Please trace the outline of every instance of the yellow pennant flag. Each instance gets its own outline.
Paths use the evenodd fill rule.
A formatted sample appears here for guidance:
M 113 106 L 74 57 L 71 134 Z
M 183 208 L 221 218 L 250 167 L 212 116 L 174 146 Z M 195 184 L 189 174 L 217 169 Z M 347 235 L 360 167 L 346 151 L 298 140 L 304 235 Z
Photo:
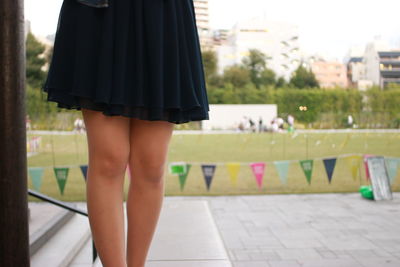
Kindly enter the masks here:
M 236 162 L 231 162 L 226 164 L 230 178 L 231 182 L 234 186 L 237 186 L 237 179 L 240 166 L 240 163 Z
M 361 160 L 361 156 L 359 155 L 351 155 L 353 156 L 348 156 L 346 160 L 349 168 L 351 171 L 353 180 L 357 180 L 356 179 L 358 176 Z

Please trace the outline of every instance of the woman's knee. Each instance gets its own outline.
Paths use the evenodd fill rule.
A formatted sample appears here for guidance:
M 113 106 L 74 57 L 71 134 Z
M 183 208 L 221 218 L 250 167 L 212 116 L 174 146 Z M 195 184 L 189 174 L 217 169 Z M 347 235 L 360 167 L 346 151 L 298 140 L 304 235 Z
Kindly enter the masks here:
M 135 119 L 131 119 L 130 143 L 131 147 L 130 156 L 130 164 L 132 173 L 134 180 L 140 179 L 139 182 L 149 182 L 158 185 L 163 182 L 163 178 L 169 143 L 172 135 L 173 125 L 172 123 L 168 123 L 164 121 L 151 122 Z
M 96 172 L 99 176 L 112 177 L 119 176 L 125 172 L 129 158 L 130 149 L 129 132 L 130 123 L 129 118 L 118 116 L 106 116 L 101 113 L 102 112 L 82 109 L 87 130 L 87 135 L 89 154 L 89 169 Z
M 115 151 L 117 152 L 112 152 L 104 153 L 97 155 L 93 159 L 89 160 L 89 164 L 92 170 L 92 171 L 96 171 L 99 175 L 106 177 L 117 177 L 125 174 L 126 169 L 129 161 L 129 154 L 119 151 Z
M 131 172 L 132 170 L 133 175 L 137 175 L 136 179 L 141 179 L 141 181 L 146 182 L 157 184 L 161 183 L 163 181 L 163 177 L 165 170 L 165 158 L 155 153 L 152 155 L 143 155 L 138 157 L 137 159 L 131 158 L 130 162 L 132 167 Z

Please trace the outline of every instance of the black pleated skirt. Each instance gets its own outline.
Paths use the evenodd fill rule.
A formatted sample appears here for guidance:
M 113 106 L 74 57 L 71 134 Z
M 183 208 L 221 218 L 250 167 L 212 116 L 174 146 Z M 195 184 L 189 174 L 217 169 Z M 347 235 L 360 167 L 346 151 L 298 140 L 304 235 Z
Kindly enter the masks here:
M 41 89 L 47 93 L 47 101 L 56 102 L 58 107 L 79 110 L 83 108 L 100 111 L 107 116 L 119 115 L 147 120 L 165 120 L 176 124 L 209 119 L 208 113 L 209 109 L 203 64 L 197 29 L 193 0 L 110 0 L 108 8 L 97 8 L 84 5 L 74 0 L 64 0 L 60 10 L 52 57 L 47 78 Z

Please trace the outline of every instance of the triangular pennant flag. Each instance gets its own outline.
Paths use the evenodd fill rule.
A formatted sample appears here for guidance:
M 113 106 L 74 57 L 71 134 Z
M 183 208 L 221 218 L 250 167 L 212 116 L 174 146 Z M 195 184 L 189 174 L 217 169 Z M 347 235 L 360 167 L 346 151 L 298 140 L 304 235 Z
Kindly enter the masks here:
M 237 180 L 238 174 L 240 167 L 240 163 L 238 162 L 230 162 L 226 164 L 228 171 L 231 183 L 232 184 L 235 186 L 237 186 Z
M 332 176 L 336 162 L 336 158 L 326 158 L 328 159 L 323 159 L 323 161 L 328 178 L 329 183 L 331 183 Z
M 311 184 L 311 180 L 313 167 L 313 160 L 300 160 L 299 162 L 301 166 L 306 177 L 307 181 L 309 185 Z
M 362 157 L 359 155 L 351 155 L 353 156 L 348 156 L 346 159 L 347 164 L 351 172 L 353 180 L 356 180 L 359 174 L 359 171 L 361 160 Z
M 211 182 L 215 172 L 216 166 L 215 164 L 201 164 L 202 172 L 204 176 L 206 182 L 207 190 L 211 190 L 210 189 Z
M 80 169 L 83 175 L 85 182 L 87 181 L 87 175 L 88 165 L 80 165 Z
M 253 162 L 255 163 L 250 163 L 250 165 L 252 169 L 253 173 L 255 176 L 257 184 L 259 189 L 261 189 L 262 185 L 262 183 L 265 167 L 266 166 L 265 162 Z
M 181 174 L 179 174 L 179 180 L 180 186 L 180 190 L 183 191 L 186 180 L 190 169 L 192 165 L 188 163 L 186 168 L 186 172 Z
M 32 180 L 33 187 L 36 191 L 40 192 L 42 178 L 44 170 L 44 168 L 42 167 L 30 167 L 29 166 L 28 171 Z
M 169 170 L 170 174 L 181 174 L 186 173 L 187 169 L 187 164 L 184 162 L 171 162 L 169 165 Z
M 391 185 L 394 181 L 397 175 L 398 168 L 400 164 L 400 158 L 385 158 L 385 163 L 387 171 L 389 176 L 390 183 Z
M 365 170 L 366 172 L 366 180 L 370 180 L 370 175 L 368 165 L 367 158 L 370 157 L 375 156 L 372 154 L 365 154 L 363 158 Z
M 68 175 L 69 168 L 67 167 L 54 167 L 54 170 L 56 178 L 60 191 L 62 195 L 64 194 L 64 190 L 66 183 Z
M 282 184 L 287 184 L 287 179 L 289 167 L 290 161 L 286 160 L 287 161 L 274 161 L 274 164 L 276 168 L 280 179 Z

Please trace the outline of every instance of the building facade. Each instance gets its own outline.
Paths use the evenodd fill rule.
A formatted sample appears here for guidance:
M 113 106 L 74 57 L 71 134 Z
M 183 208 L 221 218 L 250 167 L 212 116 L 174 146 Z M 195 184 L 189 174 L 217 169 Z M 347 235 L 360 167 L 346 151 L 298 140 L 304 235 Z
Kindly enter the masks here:
M 348 74 L 348 80 L 360 90 L 364 90 L 372 86 L 378 86 L 382 89 L 390 83 L 400 84 L 400 48 L 396 49 L 390 48 L 387 42 L 382 40 L 379 38 L 375 38 L 374 40 L 366 45 L 365 50 L 361 58 L 355 57 L 350 57 L 347 64 L 349 69 Z
M 348 59 L 347 66 L 347 76 L 348 86 L 351 88 L 357 88 L 358 86 L 358 81 L 362 79 L 365 75 L 365 69 L 364 65 L 362 61 L 363 57 L 352 57 Z
M 209 21 L 209 9 L 208 0 L 193 0 L 195 11 L 197 27 L 199 35 L 200 41 L 200 45 L 205 48 L 211 48 L 213 45 L 212 33 L 210 28 Z
M 391 83 L 400 84 L 400 50 L 396 50 L 398 51 L 382 51 L 378 52 L 379 64 L 379 69 L 380 75 L 379 86 L 382 88 L 386 87 L 389 83 Z
M 319 83 L 320 87 L 325 88 L 332 88 L 336 87 L 347 88 L 347 79 L 346 66 L 339 62 L 316 61 L 311 64 L 311 69 Z
M 225 35 L 227 31 L 223 32 L 223 43 L 217 44 L 216 49 L 218 56 L 218 72 L 222 73 L 225 67 L 235 64 L 240 64 L 243 58 L 249 54 L 249 49 L 257 49 L 264 53 L 267 57 L 267 67 L 271 69 L 276 73 L 278 77 L 283 77 L 288 81 L 292 72 L 297 68 L 300 62 L 299 43 L 299 31 L 298 26 L 283 22 L 270 21 L 262 17 L 254 17 L 254 18 L 236 23 L 230 31 L 228 36 Z

